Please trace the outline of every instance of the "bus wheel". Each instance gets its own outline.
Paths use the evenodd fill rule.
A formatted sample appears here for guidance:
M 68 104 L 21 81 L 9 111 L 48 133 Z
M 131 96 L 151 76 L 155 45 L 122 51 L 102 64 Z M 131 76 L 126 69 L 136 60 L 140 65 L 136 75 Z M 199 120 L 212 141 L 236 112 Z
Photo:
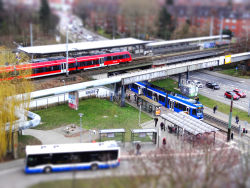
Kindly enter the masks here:
M 96 164 L 92 164 L 91 166 L 91 170 L 95 171 L 96 170 L 98 169 L 98 165 Z
M 45 167 L 44 169 L 44 173 L 50 173 L 52 169 L 50 168 L 52 167 Z

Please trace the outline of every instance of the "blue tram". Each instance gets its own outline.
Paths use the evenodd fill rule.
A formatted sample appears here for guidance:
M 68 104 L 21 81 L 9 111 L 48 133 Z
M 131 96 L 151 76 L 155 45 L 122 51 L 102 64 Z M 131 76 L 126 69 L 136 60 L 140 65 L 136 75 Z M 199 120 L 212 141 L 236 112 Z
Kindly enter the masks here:
M 179 94 L 176 94 L 154 85 L 148 82 L 138 82 L 130 85 L 130 90 L 138 94 L 141 94 L 146 96 L 149 98 L 158 102 L 164 106 L 176 112 L 178 112 L 183 111 L 192 116 L 198 119 L 203 119 L 203 105 L 199 102 L 193 99 L 188 98 Z

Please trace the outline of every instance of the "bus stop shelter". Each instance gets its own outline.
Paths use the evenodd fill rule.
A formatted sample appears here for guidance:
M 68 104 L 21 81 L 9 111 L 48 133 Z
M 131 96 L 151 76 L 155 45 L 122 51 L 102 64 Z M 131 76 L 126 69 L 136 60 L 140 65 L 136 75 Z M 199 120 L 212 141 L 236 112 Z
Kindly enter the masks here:
M 218 130 L 218 129 L 202 121 L 192 117 L 189 115 L 183 112 L 177 113 L 173 112 L 175 113 L 162 114 L 161 117 L 165 120 L 173 124 L 175 126 L 173 127 L 168 126 L 168 130 L 172 130 L 172 128 L 176 131 L 174 131 L 179 137 L 179 135 L 183 136 L 184 140 L 186 137 L 187 139 L 192 141 L 193 145 L 195 141 L 199 141 L 202 139 L 207 139 L 207 136 L 213 133 L 213 143 L 215 143 L 215 134 Z
M 157 131 L 154 129 L 131 129 L 131 142 L 134 143 L 139 142 L 137 141 L 142 141 L 146 142 L 150 140 L 153 144 L 156 144 L 157 140 Z M 150 138 L 147 138 L 148 137 Z
M 141 109 L 146 112 L 151 114 L 152 116 L 159 115 L 160 115 L 160 107 L 163 106 L 159 103 L 151 99 L 150 99 L 143 95 L 139 95 L 137 101 L 137 106 L 140 106 L 141 104 Z
M 121 129 L 105 129 L 99 130 L 99 141 L 101 142 L 105 140 L 114 140 L 114 138 L 116 138 L 120 137 L 121 139 L 120 141 L 124 143 L 125 143 L 125 134 L 126 132 L 124 128 L 119 128 Z

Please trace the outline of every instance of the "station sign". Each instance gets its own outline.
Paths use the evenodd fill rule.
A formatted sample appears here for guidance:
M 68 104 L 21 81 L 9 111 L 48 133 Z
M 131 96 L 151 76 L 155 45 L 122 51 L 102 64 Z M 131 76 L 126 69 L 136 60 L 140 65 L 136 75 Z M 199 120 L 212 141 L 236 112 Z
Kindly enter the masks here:
M 231 55 L 227 55 L 226 57 L 225 55 L 225 64 L 230 64 L 231 62 Z
M 79 95 L 78 91 L 72 91 L 74 92 L 69 92 L 68 98 L 69 96 L 68 102 L 68 106 L 73 109 L 76 110 L 78 110 L 79 102 Z

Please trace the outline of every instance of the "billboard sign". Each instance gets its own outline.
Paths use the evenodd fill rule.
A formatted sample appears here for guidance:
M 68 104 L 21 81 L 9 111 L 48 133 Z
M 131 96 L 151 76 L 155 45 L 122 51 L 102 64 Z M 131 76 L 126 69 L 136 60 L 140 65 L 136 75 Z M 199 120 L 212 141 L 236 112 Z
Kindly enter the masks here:
M 69 92 L 68 106 L 73 109 L 76 110 L 78 110 L 79 102 L 79 96 L 78 91 L 72 91 L 74 92 Z

